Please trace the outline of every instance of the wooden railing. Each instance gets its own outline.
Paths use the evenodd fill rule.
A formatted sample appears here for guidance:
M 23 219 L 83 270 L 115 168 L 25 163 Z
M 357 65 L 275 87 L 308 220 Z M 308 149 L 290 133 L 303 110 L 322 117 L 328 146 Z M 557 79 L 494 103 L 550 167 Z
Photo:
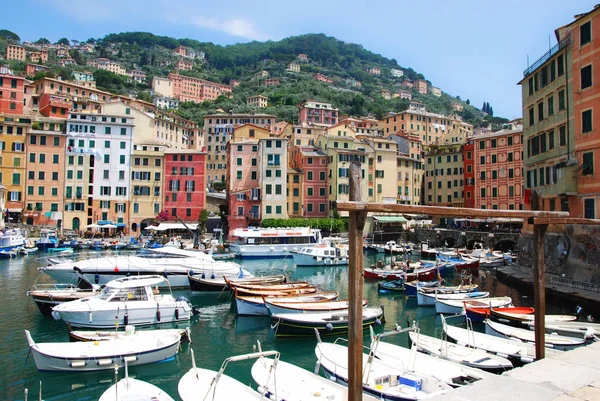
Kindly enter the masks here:
M 555 276 L 551 276 L 551 284 L 559 285 L 571 288 L 594 292 L 600 292 L 600 285 L 592 283 L 586 282 L 576 281 L 571 279 Z

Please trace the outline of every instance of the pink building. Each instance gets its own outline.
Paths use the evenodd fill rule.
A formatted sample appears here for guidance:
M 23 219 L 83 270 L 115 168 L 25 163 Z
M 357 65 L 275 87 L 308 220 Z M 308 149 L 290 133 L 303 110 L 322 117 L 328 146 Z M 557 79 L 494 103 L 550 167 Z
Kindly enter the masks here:
M 313 76 L 316 80 L 327 83 L 332 83 L 333 81 L 323 74 L 319 73 L 314 73 Z
M 406 87 L 413 88 L 414 86 L 414 84 L 409 80 L 405 79 L 401 84 L 401 85 Z
M 240 82 L 238 80 L 232 79 L 231 79 L 229 83 L 229 84 L 232 88 L 235 87 L 236 87 L 240 85 Z
M 29 77 L 33 77 L 38 71 L 49 71 L 51 67 L 48 67 L 40 65 L 28 63 L 26 66 L 25 71 L 25 75 Z
M 261 169 L 258 161 L 259 157 L 258 147 L 259 143 L 258 139 L 248 139 L 240 142 L 230 142 L 228 145 L 228 168 L 226 178 L 228 191 L 227 191 L 229 210 L 228 223 L 230 232 L 236 228 L 243 228 L 255 224 L 259 224 L 261 219 L 261 194 L 260 185 Z
M 308 61 L 308 56 L 305 54 L 299 54 L 298 53 L 297 58 L 300 60 L 304 61 Z
M 25 78 L 11 75 L 0 75 L 0 114 L 23 114 L 23 102 L 24 96 Z
M 427 81 L 423 80 L 418 80 L 414 83 L 416 84 L 417 91 L 422 94 L 427 94 L 428 92 L 428 85 Z
M 201 212 L 206 206 L 206 192 L 205 161 L 206 153 L 199 150 L 177 149 L 168 149 L 164 155 L 164 210 L 168 212 L 169 216 L 173 219 L 177 216 L 183 220 L 189 222 L 197 222 Z
M 367 72 L 372 75 L 380 75 L 381 71 L 380 72 L 380 68 L 377 67 L 367 68 Z
M 176 67 L 176 69 L 179 70 L 188 71 L 193 69 L 193 62 L 181 59 L 177 62 Z
M 328 213 L 327 208 L 327 155 L 313 147 L 302 147 L 293 152 L 292 166 L 302 171 L 302 201 L 301 205 L 302 216 L 307 217 L 327 217 Z M 294 203 L 291 210 L 296 208 Z
M 173 83 L 173 97 L 183 102 L 186 101 L 191 101 L 196 103 L 200 103 L 206 100 L 214 100 L 222 94 L 226 95 L 232 92 L 232 88 L 230 86 L 212 82 L 196 78 L 170 73 L 167 78 Z
M 304 124 L 302 123 L 317 125 L 332 126 L 337 124 L 339 116 L 337 108 L 333 108 L 332 104 L 317 101 L 315 100 L 309 99 L 300 105 L 299 118 L 299 125 Z

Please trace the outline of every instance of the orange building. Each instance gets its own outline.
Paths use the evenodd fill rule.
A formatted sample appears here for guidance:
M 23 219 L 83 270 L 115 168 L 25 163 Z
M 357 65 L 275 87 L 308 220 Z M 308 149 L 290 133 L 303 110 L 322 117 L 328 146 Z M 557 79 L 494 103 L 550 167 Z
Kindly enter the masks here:
M 68 97 L 64 95 L 58 95 L 47 93 L 41 95 L 39 102 L 39 112 L 43 115 L 47 117 L 53 117 L 66 119 L 69 111 L 72 107 L 72 104 Z
M 49 71 L 51 67 L 48 67 L 36 64 L 28 63 L 26 66 L 25 71 L 25 75 L 29 77 L 33 77 L 37 72 L 42 71 Z
M 167 78 L 173 83 L 173 97 L 183 102 L 186 101 L 191 101 L 195 103 L 200 103 L 206 100 L 215 100 L 219 95 L 226 94 L 233 92 L 231 86 L 216 83 L 196 78 L 170 73 Z
M 47 62 L 48 60 L 48 51 L 46 50 L 42 50 L 38 52 L 31 52 L 29 56 L 31 62 L 36 63 L 43 62 Z
M 19 45 L 7 45 L 6 50 L 6 57 L 5 55 L 6 60 L 14 60 L 25 61 L 26 59 L 26 52 L 24 47 Z
M 11 75 L 2 74 L 0 77 L 0 113 L 11 114 L 23 114 L 23 104 L 24 94 L 25 78 Z
M 415 81 L 415 84 L 418 92 L 422 94 L 427 94 L 428 92 L 428 85 L 427 81 L 423 80 L 419 80 Z
M 572 33 L 573 41 L 572 54 L 573 90 L 572 94 L 574 107 L 573 113 L 574 123 L 575 155 L 578 165 L 576 180 L 578 189 L 578 195 L 569 206 L 572 217 L 598 218 L 600 214 L 600 177 L 595 168 L 595 160 L 600 158 L 600 83 L 597 72 L 600 68 L 600 9 L 597 5 L 593 10 L 585 14 L 577 16 L 575 21 L 557 30 L 557 38 L 568 33 Z
M 180 59 L 177 63 L 176 65 L 176 69 L 185 71 L 192 70 L 193 68 L 193 62 Z
M 280 84 L 280 79 L 278 78 L 267 78 L 263 81 L 263 85 L 266 86 L 276 86 Z

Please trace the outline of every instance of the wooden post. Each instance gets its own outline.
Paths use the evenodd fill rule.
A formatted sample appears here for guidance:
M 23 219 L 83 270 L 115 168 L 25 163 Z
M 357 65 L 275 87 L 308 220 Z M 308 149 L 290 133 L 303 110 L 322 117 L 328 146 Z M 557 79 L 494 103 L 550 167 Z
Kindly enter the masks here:
M 534 240 L 533 259 L 534 281 L 535 332 L 535 339 L 536 359 L 541 359 L 545 358 L 545 269 L 545 235 L 548 225 L 546 224 L 534 224 Z M 539 191 L 532 191 L 531 202 L 532 210 L 539 210 L 541 201 Z
M 363 232 L 367 211 L 349 211 L 349 268 L 348 272 L 349 306 L 348 361 L 348 401 L 357 401 L 362 400 L 362 375 L 363 337 L 362 314 L 363 282 Z M 350 164 L 349 187 L 349 195 L 350 201 L 361 201 L 361 169 L 359 163 L 353 162 Z

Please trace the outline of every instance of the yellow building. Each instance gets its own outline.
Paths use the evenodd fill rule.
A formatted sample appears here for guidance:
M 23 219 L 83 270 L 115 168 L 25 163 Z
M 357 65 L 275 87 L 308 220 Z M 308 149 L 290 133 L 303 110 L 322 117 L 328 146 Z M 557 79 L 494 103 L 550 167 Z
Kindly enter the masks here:
M 0 161 L 0 183 L 6 187 L 7 197 L 5 205 L 8 211 L 8 222 L 14 223 L 22 221 L 22 212 L 25 206 L 24 199 L 26 176 L 26 156 L 25 149 L 26 137 L 31 125 L 31 119 L 24 116 L 14 116 L 8 117 L 0 116 L 0 148 L 1 152 Z
M 397 167 L 397 145 L 395 141 L 378 137 L 360 135 L 359 137 L 363 142 L 370 147 L 368 162 L 368 202 L 396 204 L 397 194 L 395 186 L 390 185 L 390 180 L 394 181 L 394 173 Z
M 129 193 L 131 194 L 130 202 L 131 206 L 130 221 L 130 232 L 139 232 L 152 223 L 154 219 L 163 209 L 163 202 L 164 174 L 163 170 L 164 166 L 164 152 L 167 148 L 165 146 L 155 142 L 147 142 L 139 141 L 134 135 L 134 143 L 131 158 L 131 185 Z
M 24 47 L 19 45 L 7 45 L 6 50 L 6 57 L 5 55 L 6 60 L 14 60 L 25 61 L 26 59 L 26 51 Z
M 289 71 L 296 72 L 300 72 L 300 64 L 293 62 L 288 64 L 287 69 Z
M 268 106 L 268 98 L 264 96 L 260 95 L 255 95 L 257 96 L 252 96 L 247 98 L 246 103 L 248 105 L 260 108 L 264 108 Z
M 442 146 L 428 146 L 425 155 L 426 159 L 425 174 L 425 190 L 424 204 L 431 206 L 464 207 L 464 164 L 463 149 L 462 145 L 444 145 Z

